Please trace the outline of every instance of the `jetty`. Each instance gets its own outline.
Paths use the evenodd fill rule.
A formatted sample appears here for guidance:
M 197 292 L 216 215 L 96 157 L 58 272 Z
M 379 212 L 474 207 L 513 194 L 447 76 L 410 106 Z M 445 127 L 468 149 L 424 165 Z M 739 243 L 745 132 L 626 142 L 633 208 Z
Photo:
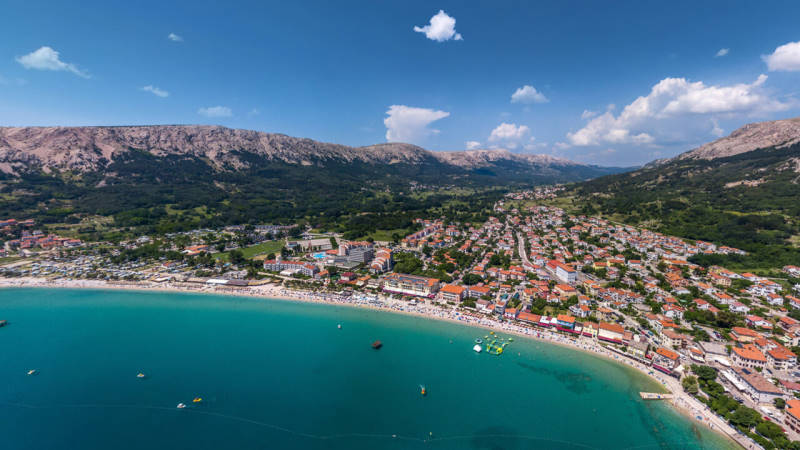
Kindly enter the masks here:
M 673 394 L 654 393 L 644 392 L 640 392 L 640 395 L 642 399 L 647 400 L 668 400 L 674 398 Z

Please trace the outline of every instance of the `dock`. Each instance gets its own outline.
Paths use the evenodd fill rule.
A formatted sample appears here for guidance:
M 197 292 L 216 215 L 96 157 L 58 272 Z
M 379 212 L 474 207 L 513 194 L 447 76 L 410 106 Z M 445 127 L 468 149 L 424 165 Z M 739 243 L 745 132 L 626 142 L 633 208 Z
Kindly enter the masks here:
M 640 395 L 642 399 L 647 400 L 666 400 L 671 399 L 673 398 L 673 394 L 654 393 L 644 392 L 640 392 Z

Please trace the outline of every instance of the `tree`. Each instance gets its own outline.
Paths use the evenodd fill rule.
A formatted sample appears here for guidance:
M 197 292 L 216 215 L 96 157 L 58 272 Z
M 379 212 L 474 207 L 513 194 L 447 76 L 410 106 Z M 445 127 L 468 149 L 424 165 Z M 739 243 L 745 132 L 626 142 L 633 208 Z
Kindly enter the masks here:
M 235 249 L 237 250 L 232 250 L 229 254 L 229 258 L 230 262 L 236 265 L 240 265 L 246 262 L 247 261 L 243 254 L 241 250 Z
M 775 407 L 782 410 L 785 408 L 786 404 L 785 400 L 782 398 L 776 398 L 774 401 Z
M 716 379 L 717 375 L 717 371 L 712 367 L 707 366 L 703 365 L 698 365 L 692 364 L 691 367 L 692 372 L 696 374 L 701 380 L 708 381 L 712 381 Z
M 699 392 L 698 382 L 697 377 L 690 375 L 683 377 L 681 382 L 684 389 L 688 394 L 694 395 Z
M 469 286 L 474 285 L 481 282 L 483 280 L 482 279 L 479 275 L 470 273 L 464 276 L 463 279 L 464 284 L 468 285 Z
M 763 421 L 756 425 L 756 432 L 767 438 L 771 440 L 784 436 L 784 433 L 779 425 L 769 421 Z
M 761 422 L 761 415 L 755 410 L 741 405 L 730 417 L 730 422 L 732 423 L 749 429 L 757 425 Z
M 337 242 L 335 237 L 331 236 L 330 239 L 330 241 L 332 249 L 338 249 L 338 242 Z

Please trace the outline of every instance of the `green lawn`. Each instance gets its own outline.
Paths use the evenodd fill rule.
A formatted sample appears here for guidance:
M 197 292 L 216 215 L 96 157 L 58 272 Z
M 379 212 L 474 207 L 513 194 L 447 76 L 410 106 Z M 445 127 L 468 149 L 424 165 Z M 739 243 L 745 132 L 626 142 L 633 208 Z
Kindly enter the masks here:
M 285 241 L 281 240 L 276 240 L 274 241 L 268 241 L 263 243 L 240 249 L 244 257 L 249 259 L 261 255 L 266 255 L 272 253 L 278 253 L 284 247 Z M 222 253 L 215 253 L 211 255 L 215 258 L 227 261 L 228 259 L 228 255 L 227 251 Z
M 359 237 L 357 240 L 365 240 L 370 237 L 376 241 L 392 241 L 392 236 L 395 232 L 402 238 L 411 233 L 411 229 L 395 229 L 391 230 L 377 230 L 367 235 Z

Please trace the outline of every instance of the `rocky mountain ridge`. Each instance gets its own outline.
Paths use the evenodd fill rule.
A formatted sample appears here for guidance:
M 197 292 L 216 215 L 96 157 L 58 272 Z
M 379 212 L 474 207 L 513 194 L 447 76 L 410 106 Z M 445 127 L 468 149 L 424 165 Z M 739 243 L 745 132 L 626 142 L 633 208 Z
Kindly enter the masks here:
M 327 160 L 349 163 L 358 162 L 370 164 L 417 164 L 427 160 L 467 169 L 484 167 L 499 161 L 509 161 L 540 166 L 560 165 L 584 166 L 578 163 L 546 155 L 515 154 L 505 150 L 477 150 L 458 152 L 433 152 L 411 144 L 390 143 L 361 147 L 352 147 L 277 134 L 216 126 L 194 125 L 157 125 L 151 126 L 75 127 L 0 127 L 0 171 L 11 174 L 36 167 L 48 172 L 55 169 L 84 172 L 100 170 L 131 150 L 143 151 L 158 157 L 173 155 L 201 157 L 216 169 L 241 169 L 249 166 L 245 153 L 261 158 L 293 164 L 324 166 Z

